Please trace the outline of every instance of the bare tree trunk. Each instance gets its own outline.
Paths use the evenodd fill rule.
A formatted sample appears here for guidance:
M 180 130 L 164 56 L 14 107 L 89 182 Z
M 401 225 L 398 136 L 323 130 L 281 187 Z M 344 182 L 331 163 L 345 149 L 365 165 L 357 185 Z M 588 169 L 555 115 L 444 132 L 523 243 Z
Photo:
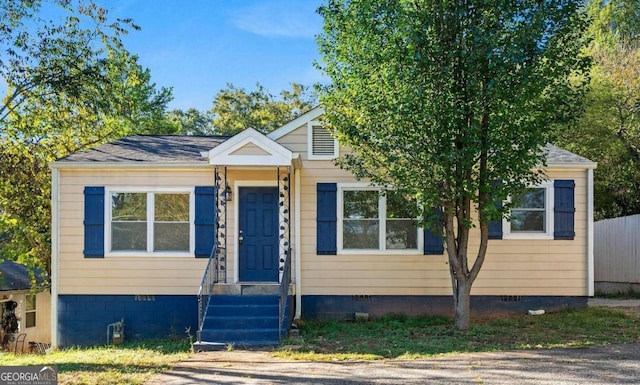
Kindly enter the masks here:
M 452 213 L 451 206 L 447 206 L 445 213 L 445 228 L 447 248 L 447 252 L 449 259 L 455 317 L 455 326 L 457 329 L 466 330 L 470 327 L 470 294 L 472 281 L 469 280 L 466 260 L 467 244 L 469 232 L 463 227 L 459 227 L 455 230 L 457 224 Z
M 478 226 L 480 230 L 480 243 L 474 263 L 470 270 L 468 262 L 468 244 L 470 233 L 469 228 L 461 224 L 466 220 L 470 220 L 470 204 L 465 200 L 464 208 L 456 219 L 451 212 L 451 206 L 445 206 L 444 224 L 448 257 L 450 266 L 455 317 L 454 324 L 455 328 L 461 330 L 469 330 L 471 323 L 470 318 L 471 290 L 485 259 L 488 242 L 488 223 L 481 214 L 482 219 Z M 487 196 L 483 193 L 481 197 L 481 207 L 484 206 Z
M 466 279 L 461 280 L 456 280 L 456 294 L 454 297 L 455 321 L 454 327 L 459 330 L 468 330 L 470 327 L 470 319 L 471 283 Z

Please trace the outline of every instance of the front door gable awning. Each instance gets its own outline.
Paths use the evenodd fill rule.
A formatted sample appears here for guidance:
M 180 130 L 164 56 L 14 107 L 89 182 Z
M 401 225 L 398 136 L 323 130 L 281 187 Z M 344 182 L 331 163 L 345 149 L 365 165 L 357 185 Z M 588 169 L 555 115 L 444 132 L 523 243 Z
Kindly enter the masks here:
M 227 140 L 223 143 L 206 152 L 201 153 L 202 156 L 208 158 L 210 165 L 239 166 L 251 167 L 262 166 L 294 166 L 298 167 L 300 160 L 299 154 L 295 153 L 278 143 L 252 128 L 248 128 Z

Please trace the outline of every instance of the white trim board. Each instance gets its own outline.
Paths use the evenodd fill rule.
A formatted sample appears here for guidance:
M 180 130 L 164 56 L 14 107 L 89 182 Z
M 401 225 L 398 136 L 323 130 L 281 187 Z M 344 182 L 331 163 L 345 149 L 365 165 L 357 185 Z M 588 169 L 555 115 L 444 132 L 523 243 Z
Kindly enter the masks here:
M 293 152 L 266 136 L 251 128 L 248 128 L 214 148 L 206 152 L 202 152 L 201 155 L 209 159 L 209 164 L 214 165 L 237 166 L 291 166 L 297 157 Z M 262 155 L 234 155 L 233 153 L 245 146 L 251 144 L 266 153 Z
M 60 248 L 59 229 L 60 173 L 58 169 L 52 168 L 52 201 L 51 199 L 52 209 L 51 248 L 51 288 L 50 319 L 51 347 L 54 348 L 58 347 L 58 303 L 59 281 L 59 252 Z
M 383 189 L 370 183 L 358 182 L 337 183 L 337 195 L 336 199 L 337 207 L 337 232 L 336 236 L 337 246 L 337 255 L 369 255 L 373 256 L 404 255 L 423 255 L 424 251 L 424 229 L 419 226 L 416 228 L 417 234 L 416 242 L 417 242 L 416 248 L 400 249 L 387 249 L 385 244 L 385 234 L 382 230 L 386 224 L 381 224 L 388 218 L 377 217 L 381 221 L 379 237 L 380 243 L 378 249 L 344 249 L 343 244 L 344 198 L 343 193 L 350 190 L 369 191 L 375 191 L 379 192 Z M 386 211 L 386 199 L 380 194 L 378 202 L 378 216 L 382 211 Z
M 239 276 L 239 245 L 238 241 L 239 221 L 239 189 L 242 187 L 278 187 L 278 180 L 240 180 L 234 182 L 233 190 L 233 208 L 234 212 L 233 216 L 234 220 L 233 232 L 233 244 L 234 256 L 233 260 L 234 266 L 233 282 L 237 284 L 240 283 Z M 227 238 L 229 235 L 229 230 L 230 228 L 227 222 Z
M 545 189 L 545 232 L 511 232 L 511 222 L 505 218 L 502 219 L 503 231 L 503 239 L 545 239 L 550 240 L 554 239 L 554 192 L 555 194 L 554 185 L 554 180 L 550 180 L 531 187 L 529 188 L 541 188 Z M 507 200 L 510 201 L 511 197 Z
M 104 258 L 121 257 L 178 257 L 193 258 L 195 250 L 195 188 L 190 186 L 180 187 L 173 187 L 111 186 L 105 187 L 104 224 Z M 152 251 L 154 231 L 153 233 L 153 223 L 154 208 L 149 197 L 149 193 L 177 193 L 189 195 L 189 251 Z M 111 226 L 112 222 L 111 195 L 115 192 L 145 193 L 147 200 L 147 250 L 131 251 L 112 251 L 112 231 Z
M 324 107 L 318 106 L 303 114 L 270 133 L 267 135 L 270 139 L 275 140 L 279 139 L 284 136 L 288 134 L 298 128 L 304 125 L 308 122 L 316 119 L 322 115 L 324 115 Z

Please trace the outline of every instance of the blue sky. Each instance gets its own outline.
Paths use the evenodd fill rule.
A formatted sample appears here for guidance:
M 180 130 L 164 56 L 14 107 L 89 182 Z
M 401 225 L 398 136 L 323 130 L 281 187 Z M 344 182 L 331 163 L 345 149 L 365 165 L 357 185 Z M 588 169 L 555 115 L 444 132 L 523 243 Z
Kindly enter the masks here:
M 249 91 L 255 89 L 255 83 L 259 82 L 274 95 L 285 89 L 289 89 L 292 82 L 309 85 L 322 80 L 320 72 L 313 68 L 313 60 L 320 60 L 314 36 L 321 32 L 322 18 L 315 12 L 323 0 L 103 0 L 97 2 L 109 11 L 108 16 L 121 18 L 130 17 L 143 30 L 132 32 L 124 38 L 125 45 L 129 51 L 139 56 L 139 63 L 151 71 L 152 81 L 159 86 L 173 87 L 174 100 L 170 103 L 169 108 L 209 110 L 216 93 L 230 83 Z

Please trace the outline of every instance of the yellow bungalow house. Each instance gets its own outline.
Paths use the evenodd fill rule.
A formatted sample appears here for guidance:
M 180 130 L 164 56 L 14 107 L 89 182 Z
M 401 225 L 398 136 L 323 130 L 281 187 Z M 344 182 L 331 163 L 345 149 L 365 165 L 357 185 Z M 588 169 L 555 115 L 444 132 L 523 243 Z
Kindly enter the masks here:
M 124 319 L 124 338 L 182 336 L 189 327 L 202 349 L 227 344 L 275 344 L 285 335 L 292 318 L 315 319 L 350 319 L 359 311 L 375 316 L 390 312 L 412 314 L 452 314 L 450 278 L 442 238 L 420 228 L 404 213 L 402 202 L 343 171 L 331 162 L 343 150 L 318 121 L 324 110 L 318 107 L 265 136 L 250 128 L 232 137 L 140 136 L 127 137 L 53 162 L 52 343 L 59 346 L 98 344 L 108 341 L 107 325 Z M 492 223 L 487 259 L 472 291 L 474 312 L 522 311 L 586 306 L 587 297 L 593 294 L 592 215 L 594 162 L 556 147 L 548 146 L 546 171 L 550 181 L 527 190 L 529 203 L 518 208 L 520 221 Z

